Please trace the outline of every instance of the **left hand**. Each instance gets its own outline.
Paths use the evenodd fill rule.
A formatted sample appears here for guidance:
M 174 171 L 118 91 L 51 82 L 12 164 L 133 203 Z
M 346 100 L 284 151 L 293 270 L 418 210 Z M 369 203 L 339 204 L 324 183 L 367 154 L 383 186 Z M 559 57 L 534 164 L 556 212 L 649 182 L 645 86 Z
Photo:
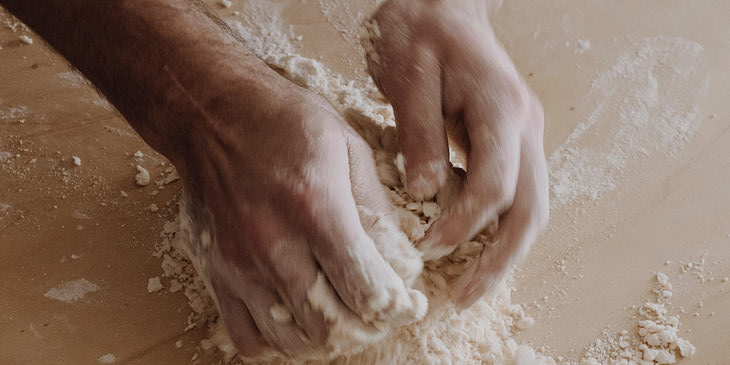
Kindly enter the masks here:
M 496 245 L 486 248 L 478 262 L 467 270 L 455 283 L 456 303 L 461 308 L 470 306 L 484 294 L 494 290 L 514 263 L 525 256 L 548 217 L 548 195 L 547 172 L 543 149 L 543 111 L 538 99 L 528 88 L 509 57 L 497 40 L 491 26 L 490 17 L 499 7 L 501 1 L 481 0 L 389 0 L 376 13 L 369 24 L 368 67 L 377 85 L 392 104 L 395 111 L 399 148 L 405 159 L 406 189 L 415 199 L 430 199 L 443 191 L 451 171 L 447 136 L 467 154 L 467 174 L 460 181 L 458 193 L 419 243 L 425 259 L 435 259 L 448 254 L 461 243 L 469 240 L 497 219 Z

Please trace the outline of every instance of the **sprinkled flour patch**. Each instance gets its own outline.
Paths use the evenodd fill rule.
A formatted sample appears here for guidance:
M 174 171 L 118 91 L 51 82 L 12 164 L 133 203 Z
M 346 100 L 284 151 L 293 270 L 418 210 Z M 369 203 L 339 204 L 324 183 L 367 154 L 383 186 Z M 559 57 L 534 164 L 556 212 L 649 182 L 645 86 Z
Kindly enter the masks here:
M 111 364 L 116 362 L 117 360 L 116 356 L 110 353 L 100 356 L 97 360 L 98 362 L 102 364 Z
M 87 293 L 99 291 L 99 286 L 83 278 L 74 280 L 63 283 L 47 291 L 44 295 L 45 297 L 61 301 L 68 303 L 72 303 L 84 298 Z
M 702 46 L 696 42 L 673 37 L 659 37 L 643 40 L 618 59 L 612 68 L 599 74 L 594 81 L 587 97 L 588 102 L 595 103 L 595 108 L 585 121 L 576 126 L 563 145 L 549 157 L 551 196 L 551 208 L 556 208 L 572 201 L 597 199 L 604 192 L 615 189 L 626 172 L 648 157 L 658 153 L 670 154 L 685 145 L 698 127 L 700 111 L 699 102 L 707 95 L 709 76 L 702 62 Z

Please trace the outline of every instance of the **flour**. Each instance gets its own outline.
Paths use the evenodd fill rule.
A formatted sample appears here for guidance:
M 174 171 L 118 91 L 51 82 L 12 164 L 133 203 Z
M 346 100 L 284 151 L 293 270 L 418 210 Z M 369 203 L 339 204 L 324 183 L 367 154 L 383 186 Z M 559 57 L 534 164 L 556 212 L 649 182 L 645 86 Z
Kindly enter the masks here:
M 373 13 L 377 6 L 378 1 L 370 0 L 365 0 L 354 3 L 343 2 L 339 1 L 333 1 L 319 0 L 320 10 L 330 25 L 338 31 L 343 38 L 351 44 L 357 44 L 358 42 L 360 27 L 366 17 Z
M 76 156 L 72 156 L 72 163 L 76 166 L 81 166 L 82 162 L 80 158 Z
M 27 45 L 29 45 L 33 44 L 33 39 L 28 36 L 24 35 L 22 35 L 18 37 L 19 41 Z
M 590 40 L 582 40 L 578 39 L 576 43 L 576 47 L 574 51 L 575 55 L 581 55 L 587 51 L 591 48 L 591 44 Z
M 576 126 L 563 145 L 552 154 L 548 161 L 550 168 L 551 208 L 556 208 L 573 201 L 597 199 L 602 193 L 615 189 L 626 173 L 637 167 L 650 156 L 661 153 L 670 155 L 686 144 L 699 125 L 700 110 L 698 103 L 707 95 L 709 76 L 702 62 L 702 46 L 696 42 L 674 37 L 647 38 L 636 44 L 626 53 L 620 57 L 610 69 L 600 73 L 594 81 L 585 102 L 596 107 L 585 121 Z M 596 140 L 595 135 L 606 136 Z
M 101 356 L 97 359 L 99 363 L 104 364 L 111 364 L 116 362 L 117 360 L 116 356 L 110 353 Z
M 100 290 L 99 286 L 83 278 L 74 280 L 63 283 L 47 291 L 44 296 L 48 298 L 57 300 L 68 303 L 72 303 L 84 298 L 87 293 L 96 292 Z
M 702 255 L 697 261 L 682 262 L 680 269 L 681 274 L 689 274 L 695 277 L 699 282 L 704 283 L 707 281 L 713 281 L 714 277 L 712 273 L 706 268 L 706 255 Z
M 60 72 L 54 75 L 66 85 L 71 87 L 78 88 L 83 87 L 88 85 L 87 81 L 83 75 L 76 71 L 73 70 L 71 71 Z
M 0 162 L 5 162 L 5 161 L 10 159 L 14 156 L 12 153 L 4 151 L 0 151 Z

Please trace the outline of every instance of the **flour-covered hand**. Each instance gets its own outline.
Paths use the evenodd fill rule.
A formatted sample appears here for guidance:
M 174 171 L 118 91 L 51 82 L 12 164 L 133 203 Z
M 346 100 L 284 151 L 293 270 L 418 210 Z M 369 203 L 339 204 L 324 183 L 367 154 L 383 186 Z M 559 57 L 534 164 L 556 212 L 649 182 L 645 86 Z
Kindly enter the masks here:
M 423 296 L 409 287 L 379 251 L 363 225 L 359 216 L 358 206 L 377 213 L 384 219 L 391 219 L 390 207 L 376 175 L 372 152 L 364 141 L 321 98 L 282 79 L 256 92 L 231 90 L 226 99 L 232 103 L 220 103 L 207 112 L 216 121 L 194 138 L 188 151 L 177 161 L 189 192 L 200 208 L 209 212 L 217 246 L 212 248 L 206 258 L 211 282 L 227 327 L 239 351 L 246 356 L 259 356 L 272 349 L 287 355 L 296 355 L 326 348 L 333 320 L 311 301 L 311 289 L 318 277 L 324 277 L 339 305 L 359 321 L 354 330 L 379 332 L 378 325 L 398 326 L 420 319 L 425 311 Z M 407 275 L 414 278 L 420 271 L 420 265 Z
M 444 207 L 444 211 L 418 244 L 428 260 L 447 255 L 459 244 L 472 238 L 494 221 L 498 221 L 495 245 L 487 247 L 478 261 L 459 278 L 455 285 L 456 304 L 465 308 L 497 286 L 513 264 L 526 254 L 548 217 L 547 172 L 543 149 L 543 112 L 540 104 L 518 73 L 512 61 L 496 38 L 489 19 L 501 5 L 501 1 L 481 0 L 390 0 L 381 6 L 372 19 L 366 24 L 369 34 L 364 43 L 367 53 L 369 70 L 379 88 L 393 105 L 396 119 L 399 148 L 404 157 L 406 190 L 416 199 L 439 198 L 452 172 L 449 157 L 449 140 L 466 154 L 466 177 L 458 177 L 458 193 Z

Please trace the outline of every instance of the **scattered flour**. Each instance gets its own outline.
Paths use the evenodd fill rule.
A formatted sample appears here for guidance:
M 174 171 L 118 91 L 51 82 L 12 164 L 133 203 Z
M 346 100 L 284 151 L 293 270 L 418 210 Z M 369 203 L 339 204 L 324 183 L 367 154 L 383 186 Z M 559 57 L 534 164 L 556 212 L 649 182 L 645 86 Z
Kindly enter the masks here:
M 585 121 L 576 126 L 563 145 L 549 157 L 551 196 L 551 208 L 556 208 L 572 201 L 597 199 L 603 192 L 613 190 L 621 180 L 625 173 L 652 154 L 672 152 L 684 146 L 699 124 L 700 109 L 697 104 L 707 95 L 709 75 L 701 60 L 702 46 L 696 42 L 674 37 L 658 37 L 645 39 L 635 45 L 608 70 L 600 73 L 594 81 L 585 103 L 595 103 L 595 108 Z
M 4 161 L 8 160 L 14 156 L 12 153 L 4 151 L 0 151 L 0 162 L 4 162 Z
M 87 86 L 88 84 L 84 76 L 75 70 L 60 72 L 55 75 L 58 79 L 62 81 L 65 85 L 76 88 Z
M 24 121 L 28 114 L 28 106 L 18 106 L 16 107 L 8 107 L 0 110 L 0 121 Z
M 689 274 L 693 276 L 697 279 L 702 283 L 714 280 L 713 274 L 706 268 L 706 255 L 702 255 L 697 261 L 682 262 L 680 269 L 681 274 Z
M 110 353 L 101 356 L 98 358 L 98 362 L 104 364 L 108 364 L 115 363 L 117 360 L 116 356 Z
M 96 292 L 100 289 L 98 285 L 91 282 L 83 278 L 74 280 L 64 283 L 47 291 L 44 295 L 45 297 L 61 301 L 68 303 L 72 303 L 84 298 L 87 293 Z

